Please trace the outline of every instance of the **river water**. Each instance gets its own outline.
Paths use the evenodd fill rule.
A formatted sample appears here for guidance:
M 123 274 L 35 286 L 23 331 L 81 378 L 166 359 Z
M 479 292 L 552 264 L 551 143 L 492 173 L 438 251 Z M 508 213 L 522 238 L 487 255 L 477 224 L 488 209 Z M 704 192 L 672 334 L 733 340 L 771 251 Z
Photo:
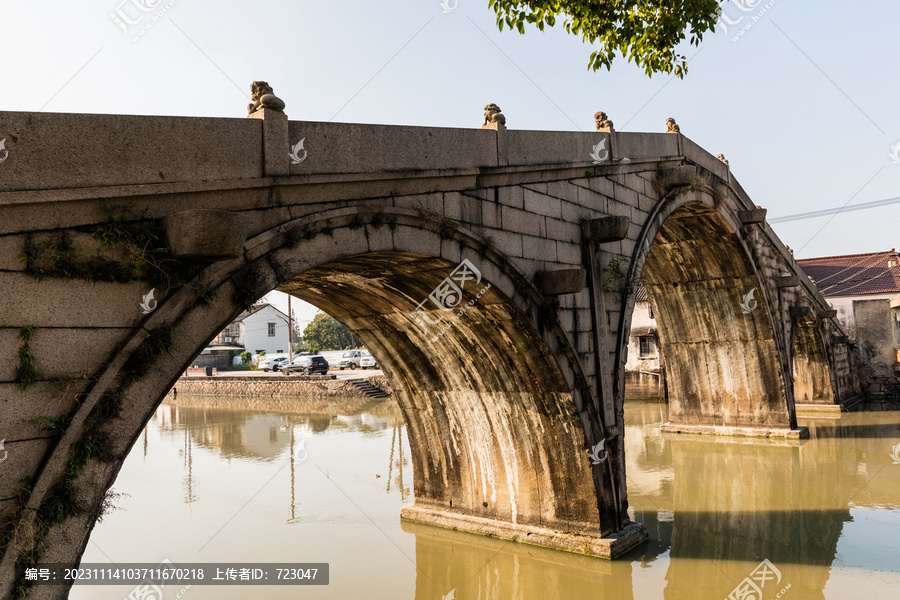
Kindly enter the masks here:
M 900 453 L 900 412 L 862 412 L 799 421 L 810 428 L 811 438 L 798 443 L 660 435 L 659 425 L 667 420 L 665 403 L 626 402 L 626 441 L 630 513 L 647 526 L 651 539 L 618 561 L 607 561 L 399 521 L 400 507 L 412 501 L 412 474 L 404 425 L 398 408 L 390 401 L 354 408 L 340 399 L 254 400 L 181 398 L 178 404 L 162 404 L 127 459 L 114 487 L 119 507 L 94 528 L 83 563 L 213 563 L 266 563 L 329 562 L 330 585 L 313 587 L 165 586 L 165 600 L 320 598 L 327 599 L 507 600 L 744 599 L 897 599 L 900 595 L 900 467 L 890 455 Z M 81 600 L 125 600 L 134 586 L 75 586 L 69 598 Z M 738 591 L 761 586 L 761 598 Z

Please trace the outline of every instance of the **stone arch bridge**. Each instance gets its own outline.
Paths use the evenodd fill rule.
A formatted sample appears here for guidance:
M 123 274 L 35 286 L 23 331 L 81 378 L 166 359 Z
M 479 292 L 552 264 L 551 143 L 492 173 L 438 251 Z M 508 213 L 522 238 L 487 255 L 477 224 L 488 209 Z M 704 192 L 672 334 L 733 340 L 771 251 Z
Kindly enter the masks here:
M 244 308 L 270 290 L 281 290 L 319 306 L 353 329 L 380 360 L 404 412 L 413 453 L 415 504 L 403 510 L 406 519 L 612 558 L 646 538 L 644 526 L 629 521 L 623 443 L 623 371 L 635 281 L 642 280 L 651 298 L 669 371 L 671 431 L 801 438 L 795 414 L 797 404 L 835 405 L 860 392 L 850 368 L 847 343 L 829 308 L 725 165 L 679 133 L 510 131 L 496 122 L 480 130 L 289 121 L 283 112 L 265 108 L 243 119 L 0 112 L 0 134 L 6 155 L 0 166 L 0 432 L 7 454 L 0 468 L 0 507 L 4 519 L 0 596 L 8 596 L 27 565 L 39 562 L 76 563 L 123 460 L 159 402 L 199 351 Z M 49 597 L 64 590 L 37 586 L 31 597 Z

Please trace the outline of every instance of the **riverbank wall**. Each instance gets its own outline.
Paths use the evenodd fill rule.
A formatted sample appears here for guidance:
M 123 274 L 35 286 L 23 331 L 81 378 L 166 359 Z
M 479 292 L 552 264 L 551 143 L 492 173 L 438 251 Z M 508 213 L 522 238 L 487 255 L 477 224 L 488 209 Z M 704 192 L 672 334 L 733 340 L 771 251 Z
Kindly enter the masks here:
M 334 379 L 333 376 L 293 376 L 287 377 L 279 375 L 270 377 L 193 376 L 180 378 L 173 388 L 180 395 L 202 396 L 206 395 L 272 397 L 313 397 L 326 396 L 369 397 L 347 380 Z M 383 387 L 386 383 L 383 377 L 371 377 L 366 380 L 390 393 L 390 388 Z

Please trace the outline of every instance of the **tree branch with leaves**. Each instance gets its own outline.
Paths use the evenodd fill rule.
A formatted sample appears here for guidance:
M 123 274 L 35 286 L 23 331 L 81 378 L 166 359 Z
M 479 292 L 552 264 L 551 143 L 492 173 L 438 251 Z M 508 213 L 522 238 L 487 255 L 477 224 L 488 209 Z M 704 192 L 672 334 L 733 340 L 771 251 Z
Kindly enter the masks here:
M 714 30 L 720 13 L 719 0 L 684 0 L 677 2 L 658 0 L 599 0 L 587 1 L 565 0 L 488 0 L 497 15 L 497 25 L 502 32 L 505 26 L 524 34 L 526 24 L 531 24 L 543 31 L 546 26 L 553 27 L 560 18 L 568 34 L 580 35 L 585 42 L 600 45 L 590 56 L 589 67 L 595 71 L 602 67 L 611 68 L 614 59 L 618 54 L 632 61 L 649 75 L 656 73 L 672 73 L 682 78 L 687 71 L 687 58 L 676 50 L 677 46 L 689 36 L 689 44 L 698 46 L 704 34 Z

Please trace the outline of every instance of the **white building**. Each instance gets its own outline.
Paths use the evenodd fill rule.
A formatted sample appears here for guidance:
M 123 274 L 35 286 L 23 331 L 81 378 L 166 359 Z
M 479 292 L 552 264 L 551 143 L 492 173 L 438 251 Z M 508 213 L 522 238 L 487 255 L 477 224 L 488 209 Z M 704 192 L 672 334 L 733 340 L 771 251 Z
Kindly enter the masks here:
M 253 306 L 250 311 L 244 311 L 238 317 L 213 339 L 210 345 L 210 349 L 219 346 L 240 347 L 244 350 L 252 352 L 254 362 L 263 350 L 267 355 L 288 354 L 289 350 L 288 316 L 268 303 Z
M 657 325 L 647 293 L 642 284 L 638 284 L 635 292 L 636 296 L 628 345 L 627 360 L 625 366 L 625 393 L 627 398 L 665 397 L 664 373 L 660 366 L 660 349 Z

